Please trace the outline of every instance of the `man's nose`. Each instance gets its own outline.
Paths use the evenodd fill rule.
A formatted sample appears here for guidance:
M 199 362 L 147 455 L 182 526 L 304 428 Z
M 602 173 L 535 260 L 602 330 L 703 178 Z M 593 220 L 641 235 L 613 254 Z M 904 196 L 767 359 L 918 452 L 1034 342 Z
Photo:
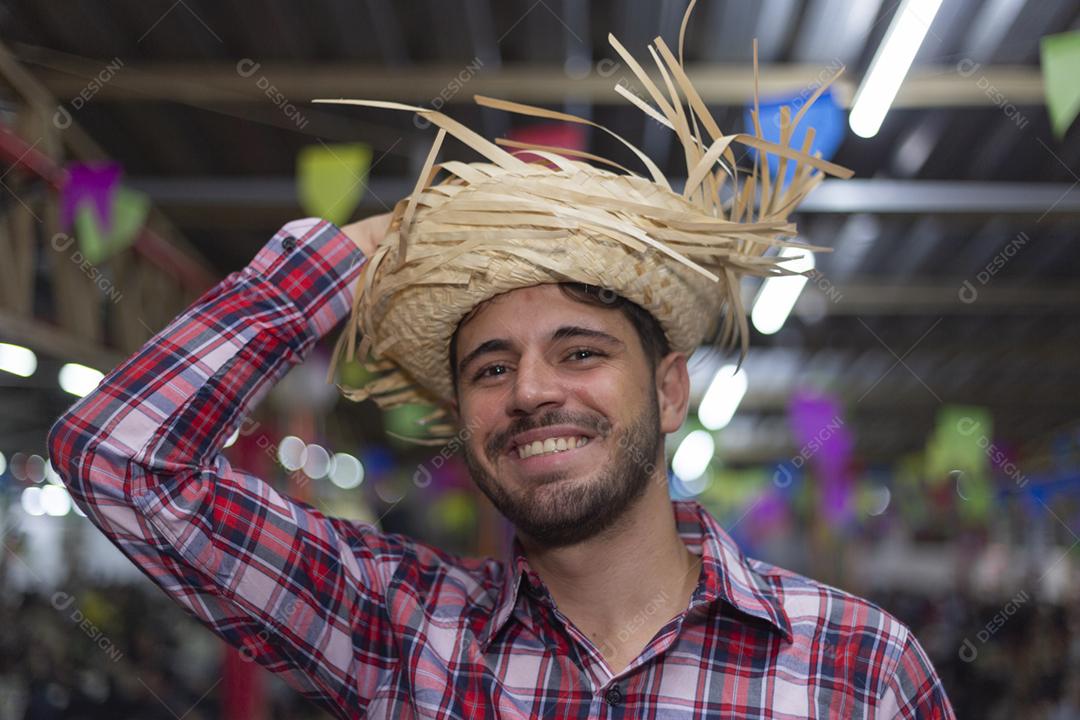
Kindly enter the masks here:
M 548 405 L 561 406 L 565 399 L 565 387 L 555 368 L 543 356 L 521 356 L 514 383 L 509 398 L 509 414 L 531 414 Z

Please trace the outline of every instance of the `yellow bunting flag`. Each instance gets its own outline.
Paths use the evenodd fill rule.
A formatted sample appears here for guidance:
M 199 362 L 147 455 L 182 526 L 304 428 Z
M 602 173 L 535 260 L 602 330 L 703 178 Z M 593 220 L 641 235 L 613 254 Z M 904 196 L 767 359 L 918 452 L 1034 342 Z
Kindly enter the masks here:
M 303 148 L 297 158 L 297 186 L 299 201 L 305 213 L 340 225 L 349 220 L 363 195 L 368 181 L 368 172 L 373 154 L 369 145 L 358 143 L 328 145 L 324 143 Z
M 933 485 L 951 484 L 962 502 L 957 505 L 963 516 L 974 518 L 984 518 L 992 501 L 992 488 L 990 484 L 990 456 L 993 451 L 993 430 L 991 413 L 983 407 L 945 406 L 938 412 L 937 425 L 927 445 L 926 452 L 927 481 Z

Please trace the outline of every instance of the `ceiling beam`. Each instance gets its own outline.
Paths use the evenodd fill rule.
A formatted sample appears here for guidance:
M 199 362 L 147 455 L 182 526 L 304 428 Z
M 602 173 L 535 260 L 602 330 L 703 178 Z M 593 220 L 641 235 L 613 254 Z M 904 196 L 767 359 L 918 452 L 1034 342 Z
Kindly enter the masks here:
M 64 101 L 72 101 L 92 89 L 94 102 L 158 100 L 199 105 L 242 102 L 274 103 L 274 97 L 297 104 L 321 97 L 347 97 L 429 103 L 436 97 L 448 103 L 471 103 L 474 93 L 533 103 L 561 103 L 570 99 L 598 104 L 623 105 L 627 102 L 612 89 L 620 81 L 634 88 L 638 85 L 632 73 L 613 61 L 600 60 L 587 77 L 568 79 L 564 67 L 528 65 L 491 68 L 486 66 L 435 64 L 388 68 L 383 66 L 348 64 L 259 63 L 249 59 L 223 63 L 184 63 L 129 65 L 109 70 L 109 61 L 84 58 L 39 47 L 19 46 L 19 56 L 51 92 Z M 951 64 L 914 67 L 892 105 L 896 108 L 922 108 L 1002 105 L 1002 97 L 1015 106 L 1042 106 L 1045 100 L 1041 71 L 1036 66 L 987 66 Z M 722 105 L 742 105 L 750 99 L 755 80 L 750 59 L 742 64 L 691 64 L 686 70 L 706 103 Z M 761 69 L 759 85 L 761 96 L 795 92 L 817 87 L 836 71 L 833 66 L 807 63 L 766 65 Z M 847 107 L 853 96 L 856 78 L 844 76 L 834 85 L 836 100 Z
M 0 308 L 0 337 L 3 341 L 22 345 L 42 354 L 86 365 L 105 372 L 116 366 L 123 359 L 122 355 L 111 349 L 93 344 L 82 338 L 73 335 L 59 327 L 4 310 Z
M 1048 314 L 1057 315 L 1080 313 L 1080 288 L 1074 285 L 1025 282 L 1021 285 L 1008 286 L 1000 282 L 989 282 L 989 275 L 986 283 L 979 282 L 979 278 L 936 279 L 932 285 L 915 279 L 897 284 L 892 277 L 888 283 L 844 284 L 819 288 L 809 285 L 809 293 L 820 293 L 826 298 L 821 304 L 827 315 L 872 316 L 919 315 L 956 315 L 960 316 Z M 831 292 L 838 298 L 834 303 L 828 300 Z
M 800 204 L 799 213 L 960 214 L 1012 214 L 1042 216 L 1080 215 L 1080 184 L 894 180 L 863 179 L 833 180 L 827 179 Z M 201 176 L 169 177 L 135 176 L 128 181 L 132 186 L 148 194 L 156 205 L 174 210 L 178 206 L 202 211 L 220 208 L 265 208 L 293 210 L 298 208 L 295 177 L 289 176 L 207 177 Z M 389 204 L 411 193 L 416 179 L 376 177 L 368 185 L 370 192 L 361 202 L 377 207 L 376 197 Z M 678 189 L 683 181 L 671 178 L 672 187 Z

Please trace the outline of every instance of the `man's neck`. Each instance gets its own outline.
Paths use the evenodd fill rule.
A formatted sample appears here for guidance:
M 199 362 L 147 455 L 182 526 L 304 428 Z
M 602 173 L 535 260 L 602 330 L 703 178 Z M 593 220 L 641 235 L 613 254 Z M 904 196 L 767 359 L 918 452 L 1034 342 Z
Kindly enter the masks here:
M 547 586 L 561 612 L 599 645 L 616 646 L 627 652 L 632 647 L 631 659 L 660 627 L 687 607 L 691 593 L 697 584 L 700 570 L 700 558 L 689 551 L 679 536 L 666 481 L 650 481 L 646 492 L 613 527 L 596 537 L 576 545 L 552 549 L 530 546 L 526 537 L 521 540 L 530 564 Z

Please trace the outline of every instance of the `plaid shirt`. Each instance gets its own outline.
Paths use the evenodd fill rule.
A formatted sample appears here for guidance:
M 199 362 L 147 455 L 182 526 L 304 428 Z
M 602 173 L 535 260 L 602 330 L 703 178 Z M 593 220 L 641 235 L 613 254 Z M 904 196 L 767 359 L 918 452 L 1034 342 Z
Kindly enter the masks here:
M 269 389 L 347 315 L 364 255 L 331 223 L 310 219 L 287 223 L 244 270 L 229 274 L 58 419 L 48 436 L 52 462 L 87 517 L 157 584 L 214 632 L 340 718 L 660 718 L 955 717 L 940 681 L 914 635 L 892 616 L 862 599 L 744 556 L 712 517 L 695 501 L 672 502 L 679 532 L 692 553 L 703 555 L 701 578 L 686 610 L 668 621 L 627 668 L 614 676 L 596 646 L 562 614 L 515 540 L 505 560 L 461 558 L 402 535 L 381 532 L 371 524 L 327 517 L 317 509 L 282 495 L 259 478 L 231 466 L 221 451 L 226 440 Z

